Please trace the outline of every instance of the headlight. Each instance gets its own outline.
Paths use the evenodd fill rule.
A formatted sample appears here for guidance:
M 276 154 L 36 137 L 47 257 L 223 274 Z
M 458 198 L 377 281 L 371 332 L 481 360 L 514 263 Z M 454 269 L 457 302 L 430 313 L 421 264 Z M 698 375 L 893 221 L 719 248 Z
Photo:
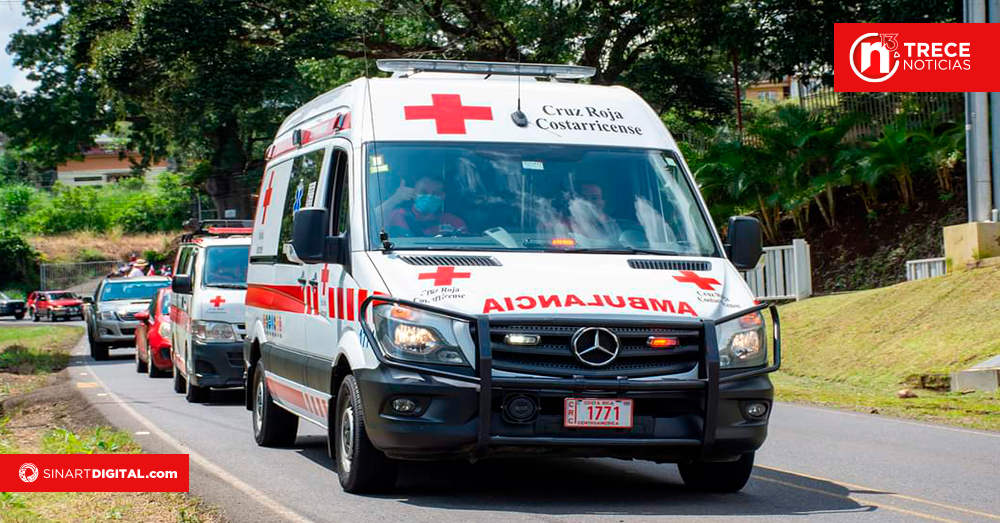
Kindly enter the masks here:
M 236 341 L 236 337 L 231 325 L 227 323 L 204 321 L 192 321 L 191 327 L 194 337 L 200 341 L 209 342 L 225 342 Z
M 423 310 L 395 304 L 384 303 L 373 307 L 374 329 L 377 340 L 377 344 L 385 356 L 391 359 L 422 363 L 471 366 L 469 361 L 474 353 L 474 348 L 468 322 Z
M 159 335 L 163 338 L 170 338 L 171 334 L 171 323 L 161 323 L 158 331 Z
M 109 321 L 113 321 L 117 319 L 113 311 L 100 311 L 97 317 L 101 320 Z
M 716 326 L 716 333 L 719 346 L 720 368 L 735 368 L 761 366 L 767 363 L 767 345 L 766 326 L 763 315 L 759 312 L 754 312 Z

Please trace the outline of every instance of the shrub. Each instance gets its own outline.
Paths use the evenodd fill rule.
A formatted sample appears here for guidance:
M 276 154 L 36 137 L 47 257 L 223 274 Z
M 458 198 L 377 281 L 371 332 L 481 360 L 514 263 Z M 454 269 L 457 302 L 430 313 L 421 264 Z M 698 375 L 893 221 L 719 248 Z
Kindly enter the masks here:
M 38 254 L 26 241 L 21 235 L 10 229 L 0 229 L 0 288 L 10 286 L 24 289 L 36 287 L 38 279 L 36 265 L 38 258 Z
M 0 224 L 11 226 L 18 222 L 32 210 L 32 201 L 37 200 L 36 196 L 37 192 L 33 187 L 21 184 L 17 184 L 0 187 Z

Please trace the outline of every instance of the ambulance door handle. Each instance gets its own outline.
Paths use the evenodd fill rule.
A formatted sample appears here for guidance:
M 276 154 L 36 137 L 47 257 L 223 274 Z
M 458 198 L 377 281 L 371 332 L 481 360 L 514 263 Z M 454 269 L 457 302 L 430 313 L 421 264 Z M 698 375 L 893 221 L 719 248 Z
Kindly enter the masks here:
M 297 279 L 297 280 L 300 285 L 305 285 L 307 282 L 307 278 L 306 280 L 305 275 L 303 275 L 303 276 Z
M 313 279 L 309 280 L 309 284 L 314 287 L 318 287 L 319 285 L 319 283 L 315 276 L 314 275 Z

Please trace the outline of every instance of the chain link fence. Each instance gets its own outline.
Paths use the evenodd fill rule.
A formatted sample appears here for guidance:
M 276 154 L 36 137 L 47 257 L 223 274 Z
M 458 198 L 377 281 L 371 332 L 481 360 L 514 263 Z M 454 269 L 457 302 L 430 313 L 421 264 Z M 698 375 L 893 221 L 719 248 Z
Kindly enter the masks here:
M 115 271 L 122 262 L 118 261 L 97 261 L 93 262 L 49 264 L 40 264 L 40 282 L 41 290 L 67 290 L 79 294 L 92 294 L 96 289 L 100 281 L 109 274 Z

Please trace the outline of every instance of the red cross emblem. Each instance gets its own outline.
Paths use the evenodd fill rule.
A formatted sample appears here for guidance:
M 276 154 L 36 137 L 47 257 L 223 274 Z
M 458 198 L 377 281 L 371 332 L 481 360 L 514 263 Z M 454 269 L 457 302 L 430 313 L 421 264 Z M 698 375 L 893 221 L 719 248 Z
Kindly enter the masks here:
M 324 264 L 321 274 L 322 291 L 325 295 L 327 288 L 327 284 L 329 280 L 329 270 L 328 265 Z
M 267 188 L 264 195 L 263 204 L 263 208 L 262 219 L 261 224 L 265 223 L 267 210 L 271 202 L 273 180 L 274 176 L 274 171 L 272 171 L 270 177 Z
M 226 299 L 225 301 L 221 296 L 216 296 L 216 297 L 208 301 L 216 308 L 220 307 L 221 303 L 225 303 Z
M 471 277 L 471 273 L 467 272 L 461 273 L 455 273 L 455 267 L 451 266 L 440 266 L 435 272 L 429 273 L 423 273 L 418 275 L 418 279 L 421 280 L 434 279 L 434 286 L 452 285 L 453 279 L 462 279 Z
M 676 281 L 684 283 L 692 283 L 698 286 L 702 290 L 714 291 L 713 285 L 722 285 L 719 281 L 713 278 L 703 278 L 691 271 L 680 271 L 683 276 L 672 276 Z
M 435 120 L 437 134 L 466 134 L 465 120 L 492 120 L 492 109 L 488 106 L 463 106 L 459 94 L 432 94 L 432 106 L 404 106 L 405 120 L 424 120 L 431 119 Z

